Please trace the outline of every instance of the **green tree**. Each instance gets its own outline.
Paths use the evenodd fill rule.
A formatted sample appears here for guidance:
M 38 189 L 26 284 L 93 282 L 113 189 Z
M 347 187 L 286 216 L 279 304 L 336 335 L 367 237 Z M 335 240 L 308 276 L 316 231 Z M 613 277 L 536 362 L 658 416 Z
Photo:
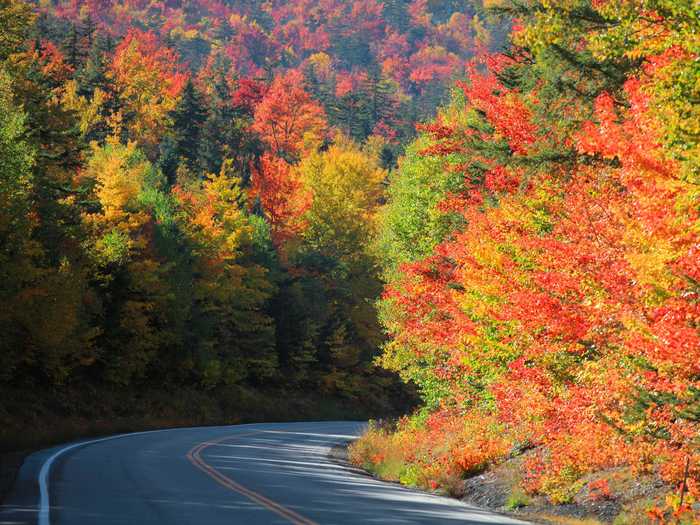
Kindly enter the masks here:
M 0 61 L 6 60 L 11 54 L 18 52 L 25 40 L 33 22 L 32 9 L 31 5 L 26 2 L 14 0 L 0 0 Z
M 191 321 L 197 333 L 197 345 L 192 354 L 194 368 L 204 386 L 213 387 L 218 384 L 259 383 L 276 376 L 278 367 L 273 319 L 266 312 L 267 304 L 275 289 L 266 269 L 256 261 L 256 218 L 246 214 L 246 197 L 240 186 L 240 180 L 231 174 L 231 163 L 227 161 L 219 174 L 176 190 L 180 206 L 179 225 L 191 244 L 195 258 L 194 307 Z
M 207 114 L 201 96 L 190 78 L 186 84 L 178 104 L 173 113 L 173 130 L 175 137 L 176 150 L 175 154 L 183 159 L 191 170 L 195 170 L 198 166 L 198 160 L 201 128 L 206 120 Z

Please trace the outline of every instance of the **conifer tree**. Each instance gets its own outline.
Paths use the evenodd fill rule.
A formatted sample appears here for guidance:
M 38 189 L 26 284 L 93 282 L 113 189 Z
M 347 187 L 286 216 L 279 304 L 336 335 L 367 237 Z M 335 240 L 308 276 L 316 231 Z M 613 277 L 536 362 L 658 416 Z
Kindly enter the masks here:
M 173 129 L 176 145 L 176 154 L 184 160 L 192 171 L 198 167 L 198 158 L 200 150 L 200 134 L 207 117 L 201 96 L 191 79 L 185 85 L 180 99 L 173 113 Z

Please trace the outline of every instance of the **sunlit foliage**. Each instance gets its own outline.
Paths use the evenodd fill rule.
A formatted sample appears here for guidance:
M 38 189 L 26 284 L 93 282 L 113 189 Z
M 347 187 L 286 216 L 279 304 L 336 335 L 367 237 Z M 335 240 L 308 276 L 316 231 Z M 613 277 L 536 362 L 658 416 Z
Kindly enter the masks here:
M 683 484 L 685 463 L 691 464 L 687 487 L 690 501 L 698 497 L 698 421 L 700 344 L 698 298 L 698 244 L 697 135 L 692 129 L 697 111 L 697 8 L 690 2 L 492 2 L 494 10 L 517 19 L 508 55 L 485 55 L 460 85 L 467 109 L 451 118 L 445 114 L 423 129 L 418 157 L 407 156 L 394 177 L 380 241 L 389 282 L 381 302 L 382 319 L 390 335 L 381 363 L 419 386 L 431 416 L 417 415 L 393 434 L 374 430 L 356 449 L 357 461 L 376 465 L 379 470 L 390 464 L 401 465 L 391 476 L 424 486 L 449 485 L 454 478 L 499 461 L 512 449 L 535 448 L 522 465 L 525 489 L 548 495 L 554 503 L 571 502 L 587 472 L 619 466 L 657 473 L 673 487 Z M 489 432 L 470 430 L 479 421 L 491 421 Z M 460 178 L 434 176 L 446 169 Z M 673 509 L 678 517 L 691 509 Z

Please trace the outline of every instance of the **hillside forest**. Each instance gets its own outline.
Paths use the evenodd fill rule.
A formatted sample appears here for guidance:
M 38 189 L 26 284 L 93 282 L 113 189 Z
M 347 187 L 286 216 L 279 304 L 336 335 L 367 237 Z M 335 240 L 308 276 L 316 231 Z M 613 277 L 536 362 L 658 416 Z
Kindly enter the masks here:
M 0 447 L 27 446 L 27 429 L 42 443 L 68 436 L 127 428 L 276 418 L 404 416 L 392 423 L 376 423 L 350 450 L 351 461 L 387 479 L 459 495 L 467 477 L 514 461 L 519 505 L 537 496 L 555 505 L 571 504 L 582 490 L 598 501 L 615 501 L 617 478 L 652 479 L 667 492 L 630 518 L 620 514 L 615 523 L 698 523 L 700 488 L 700 15 L 696 0 L 167 0 L 0 0 L 0 414 Z M 36 431 L 38 420 L 55 422 L 49 430 Z
M 416 136 L 415 123 L 431 118 L 478 47 L 488 46 L 489 33 L 472 7 L 464 2 L 223 1 L 0 1 L 0 372 L 0 437 L 6 447 L 18 446 L 31 435 L 98 431 L 100 423 L 110 431 L 115 421 L 137 419 L 139 424 L 186 423 L 394 413 L 415 404 L 415 391 L 374 363 L 385 336 L 373 306 L 381 293 L 380 258 L 372 246 L 389 173 L 406 143 Z

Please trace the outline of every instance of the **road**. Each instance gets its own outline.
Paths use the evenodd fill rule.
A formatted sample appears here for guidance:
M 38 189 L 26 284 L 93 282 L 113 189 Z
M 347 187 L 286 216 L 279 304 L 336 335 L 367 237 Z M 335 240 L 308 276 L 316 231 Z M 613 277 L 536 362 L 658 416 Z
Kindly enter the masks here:
M 376 480 L 359 471 L 328 458 L 331 446 L 357 437 L 365 427 L 361 422 L 305 422 L 177 429 L 117 436 L 97 441 L 62 446 L 36 453 L 28 457 L 20 472 L 16 486 L 0 512 L 0 524 L 81 525 L 133 524 L 138 525 L 233 525 L 294 524 L 299 525 L 330 524 L 517 524 L 522 522 L 468 506 L 455 500 L 427 494 Z

